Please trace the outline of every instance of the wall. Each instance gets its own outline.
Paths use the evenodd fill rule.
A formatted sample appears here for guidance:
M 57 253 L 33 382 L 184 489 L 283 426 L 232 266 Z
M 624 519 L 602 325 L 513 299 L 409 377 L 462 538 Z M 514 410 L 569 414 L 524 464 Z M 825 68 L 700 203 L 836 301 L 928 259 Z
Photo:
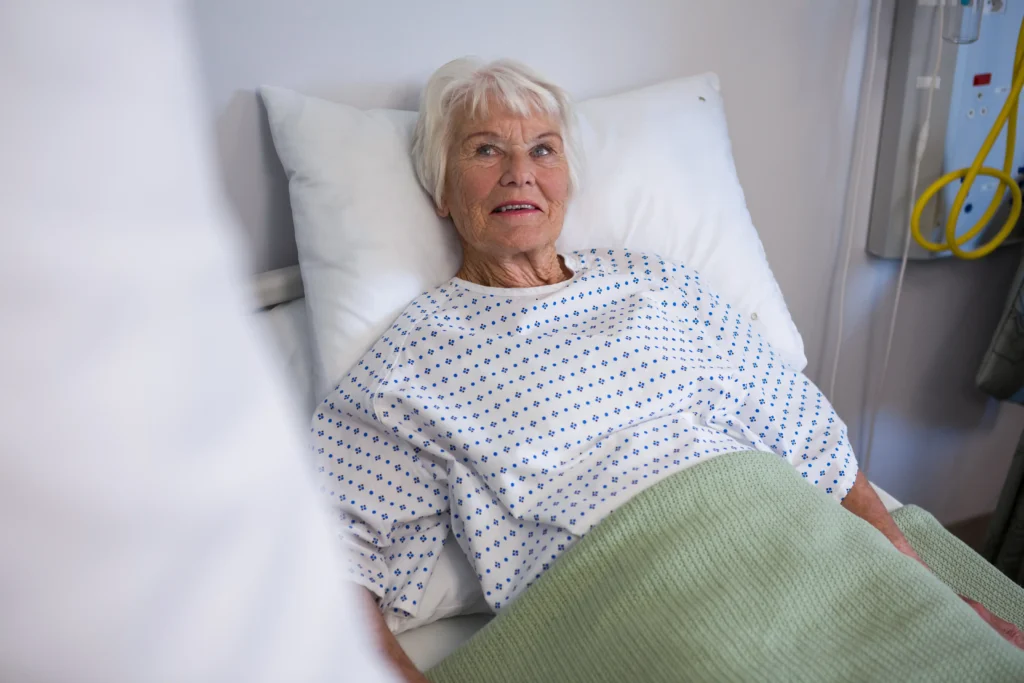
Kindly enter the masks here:
M 1024 407 L 992 401 L 974 387 L 974 376 L 1002 310 L 1010 281 L 1021 257 L 1019 248 L 1009 247 L 977 263 L 952 260 L 908 263 L 889 369 L 881 386 L 880 375 L 899 263 L 874 259 L 864 251 L 882 108 L 894 0 L 881 1 L 881 38 L 872 88 L 865 82 L 860 103 L 860 136 L 856 146 L 863 146 L 863 159 L 855 159 L 847 206 L 848 218 L 852 217 L 853 245 L 840 371 L 832 402 L 848 422 L 859 453 L 863 454 L 869 438 L 871 407 L 877 401 L 878 413 L 870 465 L 871 478 L 902 500 L 919 504 L 947 523 L 987 513 L 994 507 L 1011 457 L 1024 425 Z M 838 292 L 835 286 L 829 299 L 827 337 L 818 368 L 811 374 L 827 387 L 838 324 Z M 898 178 L 895 193 L 909 205 L 909 178 Z M 916 102 L 909 103 L 917 120 L 923 119 L 925 91 L 921 91 Z M 924 45 L 916 38 L 912 49 L 934 55 L 935 44 Z M 921 176 L 919 188 L 925 187 L 939 172 Z M 854 50 L 869 50 L 867 36 Z M 919 60 L 930 68 L 933 57 Z M 933 33 L 935 25 L 929 25 L 924 38 Z M 952 60 L 952 50 L 944 51 L 945 59 Z
M 713 70 L 720 74 L 739 173 L 768 256 L 806 343 L 810 376 L 818 381 L 830 366 L 828 335 L 834 327 L 835 276 L 846 202 L 868 22 L 868 0 L 778 0 L 774 2 L 670 0 L 522 0 L 514 5 L 466 0 L 439 2 L 358 2 L 354 0 L 207 0 L 195 3 L 196 35 L 227 194 L 252 247 L 253 271 L 288 265 L 296 259 L 285 183 L 253 88 L 267 82 L 363 106 L 416 107 L 420 87 L 435 67 L 461 54 L 521 58 L 583 99 L 678 76 Z M 939 264 L 912 270 L 874 461 L 873 477 L 904 501 L 924 503 L 946 522 L 990 510 L 1024 418 L 1019 411 L 987 404 L 968 382 L 993 323 L 1013 261 L 1012 255 L 981 264 Z M 893 273 L 891 264 L 871 262 L 863 253 L 864 235 L 856 236 L 848 335 L 835 402 L 861 445 L 866 386 Z M 976 311 L 966 304 L 977 300 L 986 304 Z

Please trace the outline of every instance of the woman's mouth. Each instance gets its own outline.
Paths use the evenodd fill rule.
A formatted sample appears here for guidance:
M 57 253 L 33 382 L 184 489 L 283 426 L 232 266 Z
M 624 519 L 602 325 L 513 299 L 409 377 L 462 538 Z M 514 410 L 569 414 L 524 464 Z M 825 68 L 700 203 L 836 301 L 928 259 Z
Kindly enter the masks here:
M 530 212 L 539 211 L 539 207 L 534 204 L 527 202 L 509 202 L 500 205 L 491 211 L 492 214 L 501 214 L 505 215 L 512 214 L 521 214 Z

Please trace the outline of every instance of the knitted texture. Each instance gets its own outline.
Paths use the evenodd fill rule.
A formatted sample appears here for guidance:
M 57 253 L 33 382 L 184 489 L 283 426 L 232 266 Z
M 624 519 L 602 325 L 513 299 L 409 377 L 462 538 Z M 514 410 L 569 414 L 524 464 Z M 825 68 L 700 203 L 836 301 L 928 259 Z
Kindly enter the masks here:
M 591 531 L 532 586 L 468 642 L 428 673 L 434 683 L 686 681 L 1024 681 L 1024 654 L 1002 639 L 932 573 L 898 552 L 879 532 L 806 483 L 789 464 L 771 454 L 751 452 L 721 456 L 672 476 L 633 498 Z
M 934 517 L 922 509 L 915 506 L 905 506 L 893 512 L 892 516 L 911 544 L 925 562 L 942 581 L 957 593 L 977 600 L 998 616 L 1024 628 L 1024 590 L 1012 580 L 961 541 L 944 529 Z

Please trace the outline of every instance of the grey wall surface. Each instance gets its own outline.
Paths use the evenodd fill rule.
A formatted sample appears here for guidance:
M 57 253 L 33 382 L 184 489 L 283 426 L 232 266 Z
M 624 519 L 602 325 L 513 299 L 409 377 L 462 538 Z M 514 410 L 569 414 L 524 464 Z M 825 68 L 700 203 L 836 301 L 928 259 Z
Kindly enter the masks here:
M 523 0 L 514 4 L 465 0 L 356 2 L 352 0 L 205 0 L 194 5 L 196 37 L 226 194 L 249 244 L 254 273 L 296 262 L 285 178 L 275 155 L 255 88 L 270 83 L 360 106 L 417 107 L 420 88 L 433 70 L 447 60 L 467 54 L 521 59 L 557 81 L 581 99 L 712 69 L 720 75 L 739 174 L 770 262 L 807 347 L 809 375 L 821 384 L 830 370 L 837 274 L 860 91 L 869 12 L 868 0 L 779 0 L 770 3 L 745 0 Z M 893 363 L 882 402 L 871 477 L 903 501 L 922 504 L 946 522 L 965 518 L 991 510 L 1024 418 L 1024 410 L 987 401 L 970 382 L 995 321 L 1016 258 L 1008 253 L 983 262 L 924 264 L 909 271 Z M 834 400 L 860 448 L 865 440 L 865 400 L 880 357 L 895 269 L 864 254 L 867 209 L 863 209 L 855 238 L 844 351 Z M 856 172 L 874 164 L 872 154 Z

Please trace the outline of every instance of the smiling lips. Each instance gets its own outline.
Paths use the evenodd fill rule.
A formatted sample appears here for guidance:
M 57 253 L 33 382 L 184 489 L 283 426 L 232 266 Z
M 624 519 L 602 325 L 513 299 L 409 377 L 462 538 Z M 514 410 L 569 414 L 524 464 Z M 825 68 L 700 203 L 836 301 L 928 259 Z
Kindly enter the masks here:
M 522 214 L 539 211 L 539 207 L 533 203 L 527 202 L 506 202 L 496 207 L 491 213 L 494 214 L 502 214 L 506 215 L 511 214 Z

